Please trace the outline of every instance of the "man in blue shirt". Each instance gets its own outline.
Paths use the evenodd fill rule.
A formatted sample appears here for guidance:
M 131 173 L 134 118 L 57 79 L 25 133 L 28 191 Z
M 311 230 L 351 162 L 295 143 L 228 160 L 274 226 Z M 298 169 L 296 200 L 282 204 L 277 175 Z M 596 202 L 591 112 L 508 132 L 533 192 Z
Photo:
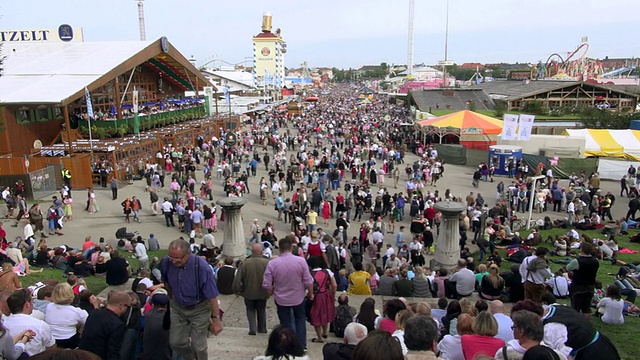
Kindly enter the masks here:
M 219 334 L 223 329 L 220 317 L 218 303 L 218 292 L 213 272 L 205 260 L 192 254 L 189 250 L 189 243 L 182 239 L 171 241 L 168 250 L 168 255 L 163 259 L 161 264 L 162 280 L 168 290 L 171 299 L 170 306 L 170 344 L 171 348 L 185 359 L 207 359 L 207 334 L 209 330 L 215 335 Z

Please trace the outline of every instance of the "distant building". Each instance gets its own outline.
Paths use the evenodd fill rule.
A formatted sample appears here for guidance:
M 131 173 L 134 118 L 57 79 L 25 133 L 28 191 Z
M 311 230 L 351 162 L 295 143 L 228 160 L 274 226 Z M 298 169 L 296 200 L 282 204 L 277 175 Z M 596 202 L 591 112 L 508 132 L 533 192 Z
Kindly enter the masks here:
M 481 89 L 495 102 L 501 102 L 505 104 L 507 110 L 521 110 L 525 105 L 527 101 L 540 101 L 549 109 L 564 107 L 600 107 L 612 109 L 619 108 L 625 108 L 636 109 L 640 95 L 620 90 L 611 86 L 576 81 L 532 80 L 524 81 L 492 81 L 473 86 L 472 89 Z
M 202 69 L 202 73 L 219 89 L 224 87 L 228 87 L 230 92 L 234 93 L 237 92 L 248 91 L 254 89 L 253 82 L 253 75 L 250 73 L 245 71 L 229 70 L 224 70 Z
M 520 70 L 529 69 L 533 67 L 533 65 L 528 63 L 517 63 L 513 64 L 505 63 L 495 63 L 493 64 L 485 64 L 485 67 L 496 67 L 501 70 Z
M 431 81 L 437 78 L 442 79 L 443 75 L 442 71 L 439 70 L 432 67 L 427 66 L 423 66 L 419 67 L 413 67 L 412 75 L 416 81 Z M 408 71 L 404 71 L 399 73 L 399 75 L 408 75 Z
M 485 66 L 479 63 L 464 63 L 458 66 L 459 69 L 469 69 L 474 70 L 479 69 L 477 70 L 482 70 L 486 67 Z
M 366 65 L 356 70 L 356 72 L 357 74 L 362 75 L 368 71 L 375 71 L 380 69 L 380 66 L 378 65 Z
M 495 105 L 490 96 L 481 89 L 473 88 L 443 88 L 439 89 L 432 89 L 416 90 L 410 91 L 407 98 L 410 105 L 415 105 L 417 109 L 423 112 L 429 112 L 433 110 L 466 110 L 472 108 L 479 110 L 491 110 L 495 109 Z
M 632 65 L 639 66 L 638 61 L 639 62 L 637 58 L 613 58 L 605 57 L 604 59 L 598 60 L 602 65 L 603 69 L 617 69 Z

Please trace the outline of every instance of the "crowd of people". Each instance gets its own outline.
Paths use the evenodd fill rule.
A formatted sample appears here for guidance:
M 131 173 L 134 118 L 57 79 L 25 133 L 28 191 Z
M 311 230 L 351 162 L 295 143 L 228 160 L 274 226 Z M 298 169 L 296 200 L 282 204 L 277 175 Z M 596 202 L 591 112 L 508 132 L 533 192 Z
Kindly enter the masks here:
M 402 126 L 408 111 L 380 96 L 363 103 L 348 86 L 337 86 L 318 103 L 308 104 L 301 116 L 277 109 L 257 117 L 235 133 L 238 142 L 228 144 L 225 131 L 217 138 L 163 148 L 156 157 L 127 168 L 128 178 L 144 180 L 149 200 L 132 196 L 118 201 L 118 182 L 110 178 L 106 162 L 103 186 L 112 188 L 112 198 L 122 205 L 122 222 L 141 221 L 140 212 L 164 216 L 157 220 L 159 227 L 176 228 L 182 238 L 170 242 L 166 258 L 150 258 L 146 251 L 160 249 L 158 239 L 152 235 L 146 240 L 125 231 L 118 241 L 87 239 L 81 248 L 47 245 L 47 236 L 62 235 L 63 223 L 73 220 L 71 186 L 67 182 L 48 209 L 49 232 L 45 231 L 41 203 L 23 207 L 18 187 L 5 190 L 28 220 L 16 214 L 16 226 L 24 226 L 24 238 L 10 243 L 5 240 L 0 255 L 8 260 L 8 267 L 0 275 L 0 285 L 5 274 L 29 274 L 32 266 L 62 269 L 74 294 L 72 302 L 60 304 L 86 326 L 83 333 L 53 332 L 43 349 L 53 346 L 85 349 L 101 357 L 142 358 L 168 358 L 173 354 L 187 359 L 207 357 L 206 335 L 223 331 L 218 296 L 236 294 L 244 297 L 250 336 L 268 332 L 266 303 L 273 296 L 280 325 L 271 331 L 265 358 L 304 357 L 307 347 L 306 322 L 316 331 L 311 343 L 324 343 L 325 359 L 364 359 L 391 358 L 428 359 L 475 359 L 479 354 L 498 359 L 579 359 L 617 352 L 605 336 L 594 330 L 584 316 L 597 307 L 606 323 L 621 323 L 622 313 L 640 313 L 635 304 L 637 265 L 619 262 L 617 238 L 631 227 L 625 218 L 608 227 L 603 223 L 616 199 L 609 193 L 602 195 L 594 175 L 584 187 L 576 177 L 573 185 L 563 190 L 551 173 L 545 184 L 534 190 L 523 163 L 511 164 L 516 176 L 510 185 L 498 182 L 495 207 L 479 193 L 459 194 L 437 188 L 439 179 L 446 179 L 445 164 L 434 147 L 421 143 L 412 131 Z M 214 236 L 225 213 L 215 203 L 215 196 L 251 197 L 254 206 L 264 206 L 263 218 L 253 220 L 246 235 L 249 256 L 241 263 L 225 256 Z M 460 201 L 468 205 L 459 222 L 460 259 L 454 269 L 426 265 L 433 254 L 443 215 L 434 207 L 438 201 Z M 534 208 L 544 212 L 552 203 L 556 212 L 567 212 L 568 219 L 542 221 L 540 228 L 567 226 L 567 235 L 551 240 L 555 249 L 549 254 L 538 231 L 522 235 L 509 226 L 528 205 L 531 190 L 544 195 Z M 80 280 L 88 276 L 104 276 L 108 285 L 121 285 L 136 276 L 130 293 L 114 292 L 106 299 L 97 299 Z M 601 259 L 622 265 L 616 285 L 598 289 L 596 274 Z M 392 296 L 378 312 L 373 298 L 365 300 L 358 311 L 349 307 L 347 294 Z M 576 233 L 587 225 L 607 230 L 607 239 L 592 239 Z M 68 286 L 48 284 L 29 297 L 22 294 L 23 305 L 45 299 L 48 289 Z M 93 215 L 100 210 L 93 189 L 87 189 L 86 211 Z M 428 302 L 408 303 L 407 297 L 437 299 L 438 309 L 432 309 Z M 5 289 L 19 294 L 22 285 L 9 275 Z M 493 180 L 490 167 L 484 165 L 477 180 Z M 327 343 L 331 327 L 345 344 Z M 121 253 L 132 254 L 140 266 L 133 270 Z M 556 305 L 554 298 L 571 298 L 571 307 Z M 557 273 L 549 269 L 551 260 L 564 265 Z M 505 261 L 513 262 L 508 272 L 499 271 Z M 468 241 L 480 249 L 475 260 Z M 507 301 L 513 304 L 509 317 L 503 305 Z M 258 180 L 258 188 L 251 194 L 250 184 Z M 408 161 L 409 152 L 417 154 L 417 161 Z M 471 303 L 473 293 L 483 300 Z

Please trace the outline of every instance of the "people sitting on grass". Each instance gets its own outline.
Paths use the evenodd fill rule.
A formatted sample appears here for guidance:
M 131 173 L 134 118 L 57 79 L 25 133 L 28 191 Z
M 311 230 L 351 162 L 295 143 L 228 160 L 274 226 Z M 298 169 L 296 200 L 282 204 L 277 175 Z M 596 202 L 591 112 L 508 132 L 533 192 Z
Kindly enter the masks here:
M 597 303 L 598 313 L 602 314 L 601 319 L 603 323 L 611 325 L 620 325 L 624 324 L 624 318 L 623 314 L 624 306 L 624 302 L 621 298 L 620 288 L 615 285 L 608 285 L 606 292 L 606 296 Z

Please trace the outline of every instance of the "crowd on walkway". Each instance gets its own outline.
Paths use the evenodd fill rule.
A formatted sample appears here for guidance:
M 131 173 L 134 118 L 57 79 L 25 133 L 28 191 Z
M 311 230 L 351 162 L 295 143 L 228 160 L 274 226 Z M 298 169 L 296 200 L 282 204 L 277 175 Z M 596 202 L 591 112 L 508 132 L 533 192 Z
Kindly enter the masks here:
M 139 220 L 142 211 L 155 217 L 159 231 L 175 227 L 182 237 L 171 242 L 165 259 L 149 258 L 146 251 L 160 248 L 154 235 L 145 240 L 123 229 L 117 243 L 85 241 L 82 249 L 46 245 L 46 237 L 61 232 L 64 222 L 73 220 L 71 189 L 68 183 L 50 205 L 49 235 L 44 228 L 40 205 L 34 204 L 24 227 L 25 240 L 2 244 L 5 257 L 15 263 L 0 275 L 32 272 L 28 265 L 60 268 L 68 275 L 67 284 L 45 285 L 29 297 L 16 282 L 9 295 L 21 299 L 8 313 L 27 314 L 38 299 L 72 307 L 78 322 L 64 325 L 67 329 L 84 324 L 85 333 L 56 332 L 44 317 L 39 329 L 51 328 L 51 337 L 40 342 L 39 353 L 52 346 L 86 349 L 103 358 L 170 358 L 172 353 L 185 359 L 207 358 L 206 334 L 223 332 L 218 294 L 239 294 L 245 299 L 250 336 L 269 331 L 266 319 L 266 299 L 274 297 L 280 325 L 271 331 L 266 359 L 289 355 L 303 357 L 307 347 L 306 322 L 310 323 L 316 334 L 312 343 L 326 343 L 331 323 L 336 335 L 343 334 L 345 345 L 325 344 L 325 358 L 375 359 L 379 358 L 436 359 L 472 359 L 481 354 L 501 359 L 615 358 L 616 348 L 583 317 L 594 307 L 602 309 L 604 322 L 619 323 L 623 313 L 639 313 L 635 304 L 637 265 L 620 263 L 615 236 L 626 232 L 630 225 L 624 218 L 608 228 L 603 220 L 616 201 L 612 194 L 601 195 L 592 175 L 587 190 L 577 193 L 578 181 L 562 190 L 552 173 L 538 192 L 545 196 L 535 208 L 544 212 L 548 203 L 569 214 L 567 220 L 544 220 L 540 228 L 567 226 L 567 235 L 553 239 L 554 257 L 548 255 L 538 231 L 525 234 L 511 228 L 519 210 L 527 208 L 533 184 L 516 163 L 517 174 L 510 186 L 498 182 L 495 207 L 479 193 L 454 194 L 437 182 L 447 178 L 446 165 L 434 147 L 420 143 L 411 130 L 403 126 L 408 112 L 379 94 L 364 102 L 350 85 L 335 86 L 316 103 L 307 104 L 302 116 L 275 109 L 254 119 L 234 134 L 238 141 L 228 143 L 225 131 L 215 139 L 199 139 L 198 144 L 175 144 L 126 172 L 145 180 L 149 200 L 126 196 L 121 203 L 123 224 Z M 263 207 L 263 217 L 254 219 L 246 234 L 249 257 L 240 263 L 222 255 L 224 248 L 214 237 L 225 212 L 216 205 L 215 197 L 250 197 L 252 205 Z M 454 269 L 427 267 L 427 261 L 433 253 L 443 215 L 433 206 L 440 201 L 459 201 L 468 204 L 459 221 L 460 259 Z M 136 273 L 120 254 L 129 251 L 140 261 L 136 282 L 129 293 L 115 292 L 106 299 L 96 299 L 78 277 L 105 276 L 109 285 L 121 285 Z M 618 285 L 598 290 L 596 275 L 600 259 L 622 264 Z M 347 294 L 394 296 L 377 311 L 374 299 L 366 299 L 358 311 L 349 307 Z M 605 241 L 577 235 L 586 225 L 605 228 L 611 235 Z M 60 304 L 42 295 L 57 289 L 74 292 L 73 300 Z M 47 331 L 23 332 L 5 325 L 12 335 L 22 335 L 27 345 Z M 87 190 L 86 210 L 91 214 L 99 211 L 92 188 Z M 425 302 L 409 303 L 401 298 L 438 298 L 437 310 Z M 563 262 L 563 271 L 552 274 L 548 265 L 551 260 Z M 112 188 L 112 199 L 119 202 L 117 181 L 104 181 Z M 571 298 L 572 307 L 556 305 L 555 298 Z M 479 247 L 479 258 L 475 261 L 467 242 Z M 499 272 L 502 261 L 512 261 L 510 272 Z M 503 302 L 513 302 L 511 315 L 505 314 Z M 585 201 L 582 214 L 570 208 Z M 472 304 L 468 299 L 475 293 L 483 299 Z M 27 211 L 20 198 L 15 194 L 21 212 Z M 507 258 L 502 259 L 497 249 L 507 249 Z M 417 161 L 407 161 L 410 151 L 417 155 Z M 251 195 L 250 183 L 261 178 Z M 18 249 L 25 259 L 19 259 L 11 249 Z M 577 216 L 588 213 L 589 223 Z M 35 233 L 43 234 L 37 246 Z M 18 214 L 16 225 L 25 223 Z M 112 343 L 124 344 L 116 350 Z

